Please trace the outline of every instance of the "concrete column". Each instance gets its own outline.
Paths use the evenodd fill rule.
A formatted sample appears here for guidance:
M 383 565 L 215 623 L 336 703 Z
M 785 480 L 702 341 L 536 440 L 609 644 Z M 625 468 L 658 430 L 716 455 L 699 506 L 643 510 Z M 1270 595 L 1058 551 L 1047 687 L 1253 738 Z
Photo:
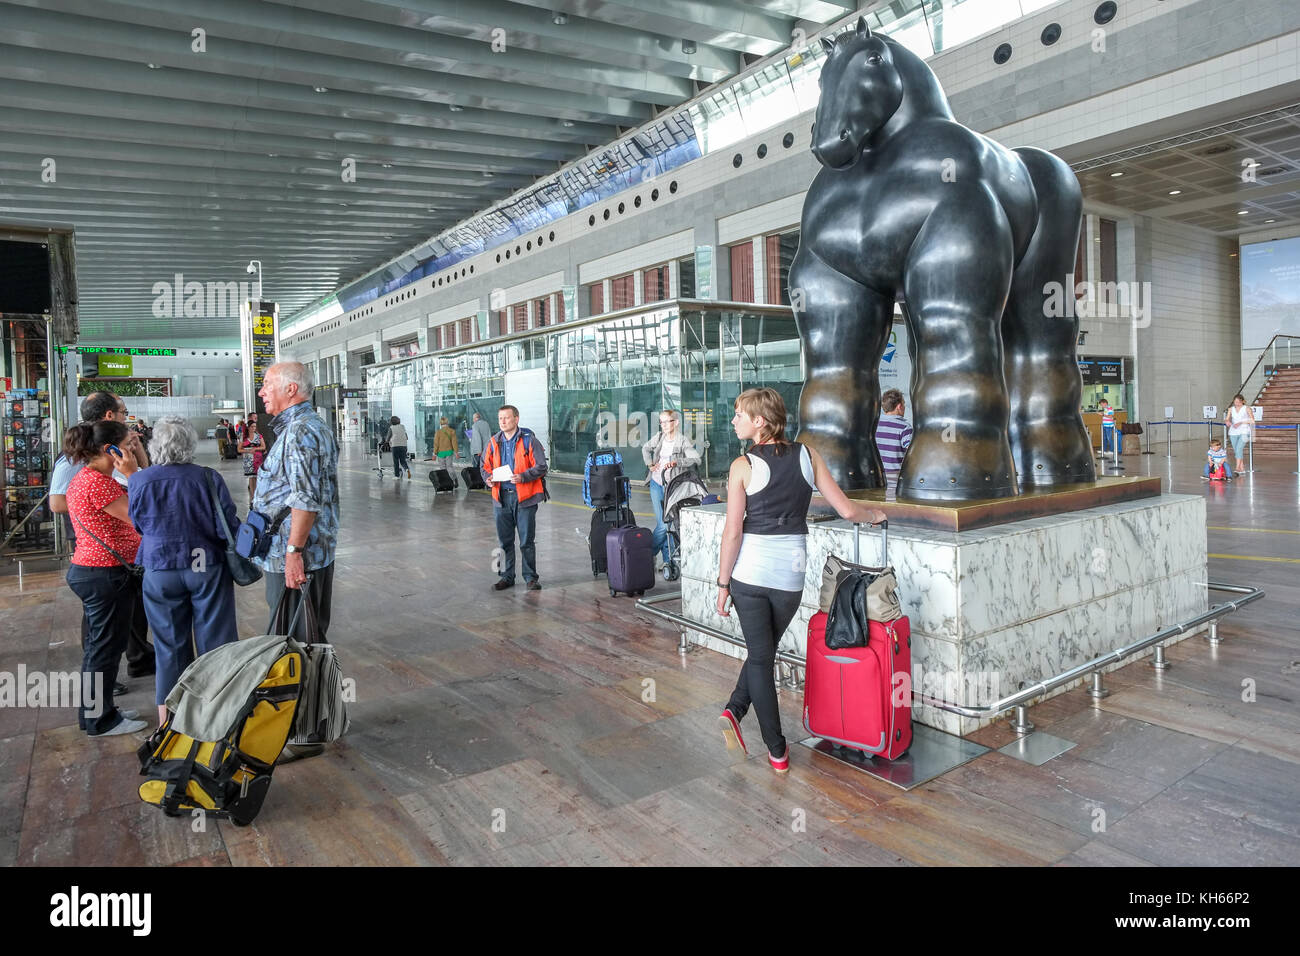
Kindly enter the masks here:
M 755 303 L 766 304 L 766 280 L 765 245 L 763 236 L 752 238 L 752 245 Z
M 634 290 L 633 305 L 640 306 L 644 304 L 644 291 L 643 282 L 644 270 L 638 269 L 633 272 L 634 286 Z

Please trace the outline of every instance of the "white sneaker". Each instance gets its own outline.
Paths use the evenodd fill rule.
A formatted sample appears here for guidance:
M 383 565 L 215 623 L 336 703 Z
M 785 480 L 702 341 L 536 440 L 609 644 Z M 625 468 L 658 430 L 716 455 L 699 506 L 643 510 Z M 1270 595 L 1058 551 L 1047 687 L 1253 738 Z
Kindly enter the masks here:
M 148 725 L 145 721 L 136 719 L 124 719 L 110 729 L 99 734 L 92 734 L 91 737 L 98 737 L 120 735 L 136 733 L 146 729 Z

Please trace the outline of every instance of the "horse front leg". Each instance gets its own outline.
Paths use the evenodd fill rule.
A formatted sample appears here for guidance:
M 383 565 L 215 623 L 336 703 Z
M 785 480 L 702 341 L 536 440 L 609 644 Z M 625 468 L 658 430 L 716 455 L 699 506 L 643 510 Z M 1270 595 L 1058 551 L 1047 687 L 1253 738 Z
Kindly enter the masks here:
M 1013 496 L 1019 493 L 1008 436 L 1008 397 L 1004 379 L 1000 324 L 1010 285 L 1014 256 L 1010 230 L 1000 209 L 987 194 L 978 193 L 964 201 L 954 200 L 934 210 L 913 244 L 904 271 L 904 308 L 914 349 L 911 396 L 914 416 L 914 435 L 900 474 L 897 497 L 928 500 L 970 500 Z
M 819 450 L 836 482 L 845 490 L 884 487 L 884 472 L 874 438 L 880 407 L 878 368 L 893 322 L 893 301 L 833 269 L 802 244 L 789 271 L 791 298 L 803 346 L 805 380 L 800 399 L 800 431 L 797 439 Z

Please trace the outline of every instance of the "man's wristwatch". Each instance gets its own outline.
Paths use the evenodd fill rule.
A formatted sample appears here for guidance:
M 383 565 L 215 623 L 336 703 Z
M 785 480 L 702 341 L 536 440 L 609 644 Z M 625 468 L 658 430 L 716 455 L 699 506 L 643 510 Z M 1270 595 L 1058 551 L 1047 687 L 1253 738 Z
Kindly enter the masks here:
M 302 553 L 305 551 L 305 547 L 300 547 L 292 545 L 286 545 L 286 553 Z

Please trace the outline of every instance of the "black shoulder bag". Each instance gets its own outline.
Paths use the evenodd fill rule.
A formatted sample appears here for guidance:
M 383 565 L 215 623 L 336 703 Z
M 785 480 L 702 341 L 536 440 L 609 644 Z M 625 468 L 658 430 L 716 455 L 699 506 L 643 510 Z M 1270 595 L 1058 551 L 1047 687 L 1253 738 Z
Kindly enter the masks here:
M 255 583 L 263 577 L 262 569 L 253 562 L 236 551 L 236 542 L 220 504 L 215 472 L 209 468 L 205 470 L 209 492 L 210 500 L 227 544 L 225 559 L 228 568 L 235 583 L 241 586 L 247 586 Z

